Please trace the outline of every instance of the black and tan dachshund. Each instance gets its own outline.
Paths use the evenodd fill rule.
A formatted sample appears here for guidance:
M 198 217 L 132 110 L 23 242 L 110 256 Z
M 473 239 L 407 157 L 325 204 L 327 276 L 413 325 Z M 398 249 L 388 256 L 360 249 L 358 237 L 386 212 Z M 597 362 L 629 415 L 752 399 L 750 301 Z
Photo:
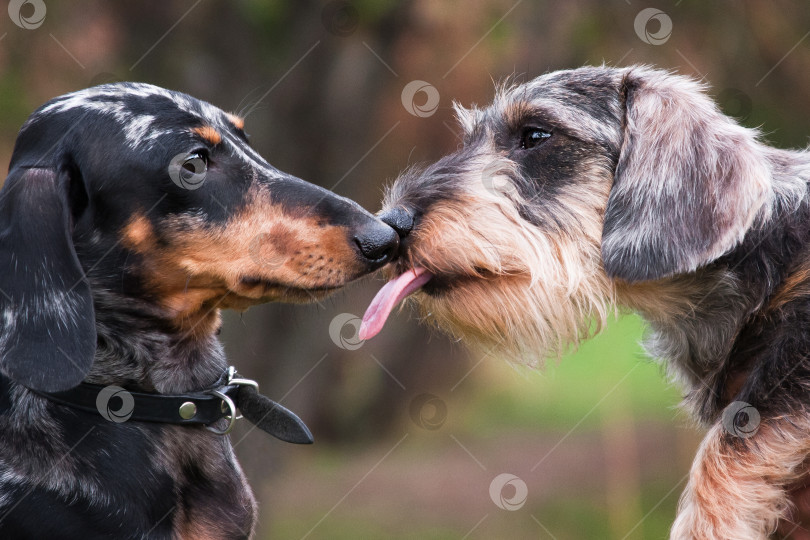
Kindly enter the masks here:
M 144 84 L 122 83 L 97 87 L 56 98 L 38 109 L 21 128 L 0 198 L 0 493 L 0 538 L 165 538 L 226 539 L 251 537 L 256 513 L 255 502 L 227 438 L 218 434 L 230 420 L 221 413 L 235 410 L 227 395 L 204 394 L 221 383 L 228 365 L 217 336 L 222 308 L 242 309 L 265 301 L 305 301 L 320 298 L 387 263 L 399 241 L 394 231 L 353 202 L 273 168 L 249 146 L 242 119 L 187 95 Z M 104 410 L 102 398 L 123 389 L 126 397 Z M 82 406 L 76 385 L 97 404 L 98 410 Z M 149 406 L 167 422 L 139 420 L 139 406 L 149 420 Z M 109 417 L 131 405 L 135 398 L 135 416 Z M 199 416 L 217 419 L 208 426 L 192 420 L 199 405 Z M 219 414 L 211 417 L 211 400 Z

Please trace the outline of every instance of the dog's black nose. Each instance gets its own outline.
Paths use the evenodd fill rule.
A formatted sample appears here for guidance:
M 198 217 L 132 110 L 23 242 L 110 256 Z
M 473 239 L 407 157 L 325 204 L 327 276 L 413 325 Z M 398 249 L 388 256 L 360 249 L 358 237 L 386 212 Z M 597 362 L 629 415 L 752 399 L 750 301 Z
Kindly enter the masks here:
M 402 238 L 406 238 L 413 228 L 414 224 L 414 214 L 409 210 L 401 206 L 397 206 L 384 212 L 378 216 L 381 220 L 395 230 L 399 237 Z
M 395 230 L 377 219 L 373 219 L 362 226 L 354 235 L 354 240 L 360 252 L 367 261 L 373 267 L 380 267 L 389 261 L 397 252 L 399 245 L 399 236 Z

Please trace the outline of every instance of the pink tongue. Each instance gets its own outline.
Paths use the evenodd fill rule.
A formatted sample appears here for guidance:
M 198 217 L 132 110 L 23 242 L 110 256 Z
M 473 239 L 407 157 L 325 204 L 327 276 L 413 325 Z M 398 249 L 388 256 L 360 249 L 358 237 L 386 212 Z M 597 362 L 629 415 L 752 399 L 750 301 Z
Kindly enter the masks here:
M 385 284 L 372 301 L 365 313 L 358 334 L 359 339 L 364 340 L 372 338 L 381 331 L 390 313 L 399 302 L 428 282 L 434 276 L 424 268 L 416 268 L 407 271 Z

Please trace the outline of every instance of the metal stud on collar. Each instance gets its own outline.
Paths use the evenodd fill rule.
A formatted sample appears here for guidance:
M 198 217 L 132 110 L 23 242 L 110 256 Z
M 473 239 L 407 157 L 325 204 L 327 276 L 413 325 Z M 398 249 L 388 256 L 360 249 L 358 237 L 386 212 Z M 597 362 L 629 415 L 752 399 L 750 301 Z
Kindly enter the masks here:
M 192 419 L 196 415 L 197 411 L 197 407 L 195 403 L 191 401 L 187 401 L 182 404 L 179 408 L 178 412 L 181 418 L 185 420 Z

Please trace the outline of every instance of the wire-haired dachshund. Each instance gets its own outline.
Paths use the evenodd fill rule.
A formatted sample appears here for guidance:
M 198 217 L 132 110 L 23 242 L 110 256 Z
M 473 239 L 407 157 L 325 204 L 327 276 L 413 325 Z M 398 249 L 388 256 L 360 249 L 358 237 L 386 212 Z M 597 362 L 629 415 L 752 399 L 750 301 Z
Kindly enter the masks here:
M 672 532 L 673 539 L 759 540 L 774 532 L 781 520 L 795 519 L 789 492 L 806 481 L 810 437 L 810 152 L 767 147 L 755 130 L 744 128 L 718 110 L 700 82 L 649 67 L 613 68 L 602 66 L 549 73 L 521 85 L 505 85 L 486 109 L 456 107 L 465 140 L 462 148 L 425 168 L 406 171 L 387 192 L 382 219 L 401 232 L 402 255 L 390 269 L 392 277 L 365 314 L 361 339 L 378 333 L 394 305 L 413 291 L 427 318 L 453 334 L 525 360 L 559 352 L 592 334 L 618 305 L 639 312 L 649 325 L 647 348 L 685 388 L 687 408 L 709 429 L 693 465 Z
M 398 246 L 396 233 L 357 204 L 271 167 L 248 143 L 242 119 L 189 96 L 145 84 L 123 83 L 97 87 L 55 98 L 33 113 L 20 130 L 0 200 L 0 511 L 0 538 L 62 539 L 143 538 L 233 539 L 250 537 L 256 514 L 255 502 L 227 438 L 220 435 L 235 417 L 233 388 L 245 382 L 226 373 L 227 363 L 217 336 L 222 308 L 242 309 L 268 301 L 305 302 L 325 295 L 385 264 Z

